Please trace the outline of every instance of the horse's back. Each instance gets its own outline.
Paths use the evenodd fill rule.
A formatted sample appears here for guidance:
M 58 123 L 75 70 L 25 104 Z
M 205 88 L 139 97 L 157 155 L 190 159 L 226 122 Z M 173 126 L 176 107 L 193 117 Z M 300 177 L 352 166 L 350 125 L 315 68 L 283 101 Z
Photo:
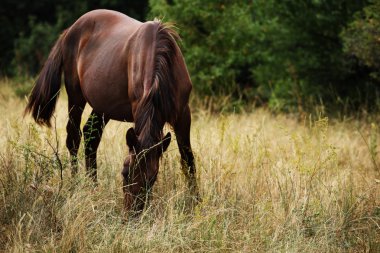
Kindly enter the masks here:
M 81 17 L 68 29 L 66 37 L 67 50 L 70 51 L 67 64 L 72 66 L 68 68 L 68 75 L 77 75 L 78 82 L 73 82 L 67 85 L 80 85 L 80 89 L 87 102 L 98 112 L 109 114 L 111 118 L 122 120 L 126 120 L 130 119 L 130 103 L 128 99 L 128 81 L 126 59 L 126 48 L 132 35 L 142 24 L 142 23 L 116 11 L 104 10 L 95 10 L 85 14 Z
M 95 10 L 85 14 L 81 17 L 70 28 L 68 37 L 69 36 L 75 37 L 78 49 L 77 55 L 78 61 L 78 74 L 82 77 L 86 76 L 84 72 L 88 71 L 90 66 L 96 66 L 101 65 L 103 72 L 107 70 L 103 68 L 114 68 L 115 64 L 108 63 L 110 58 L 114 61 L 118 61 L 118 58 L 125 59 L 122 54 L 132 35 L 142 24 L 142 23 L 116 11 L 104 10 Z
M 86 13 L 81 17 L 66 31 L 65 38 L 64 68 L 67 91 L 74 90 L 69 96 L 75 96 L 79 91 L 96 112 L 106 114 L 110 119 L 133 121 L 133 109 L 152 84 L 153 76 L 157 74 L 156 64 L 161 62 L 157 58 L 157 33 L 164 34 L 166 29 L 162 22 L 152 21 L 142 23 L 116 11 L 104 10 L 97 10 Z M 174 110 L 178 112 L 187 104 L 191 87 L 191 81 L 182 55 L 178 46 L 170 34 L 166 35 L 174 41 L 171 50 L 172 63 L 166 66 L 173 75 L 174 81 L 170 87 L 170 97 L 176 101 Z M 168 43 L 165 39 L 160 43 Z M 76 88 L 70 89 L 70 86 L 76 86 Z M 166 46 L 161 47 L 166 50 Z

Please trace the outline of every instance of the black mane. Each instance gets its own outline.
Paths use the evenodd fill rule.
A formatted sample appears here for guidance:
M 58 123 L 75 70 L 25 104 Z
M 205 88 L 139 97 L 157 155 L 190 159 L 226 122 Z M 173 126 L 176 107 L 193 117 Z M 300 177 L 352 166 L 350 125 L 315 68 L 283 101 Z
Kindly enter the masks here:
M 139 137 L 140 143 L 143 149 L 149 148 L 161 141 L 163 134 L 163 127 L 165 123 L 176 118 L 178 116 L 173 114 L 173 109 L 175 105 L 173 91 L 174 80 L 172 72 L 172 67 L 177 48 L 176 47 L 176 42 L 179 38 L 178 34 L 173 30 L 171 26 L 160 22 L 161 21 L 156 21 L 157 29 L 155 45 L 154 69 L 153 74 L 151 87 L 147 93 L 143 95 L 137 107 L 136 114 L 135 129 L 136 133 Z

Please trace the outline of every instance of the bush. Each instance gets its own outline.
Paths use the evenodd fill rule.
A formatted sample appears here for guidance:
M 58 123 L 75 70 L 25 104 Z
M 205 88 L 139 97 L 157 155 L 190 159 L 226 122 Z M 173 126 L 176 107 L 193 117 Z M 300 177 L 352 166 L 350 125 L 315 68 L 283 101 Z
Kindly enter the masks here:
M 161 16 L 170 21 L 174 20 L 178 26 L 183 40 L 183 50 L 194 85 L 198 93 L 206 95 L 231 95 L 236 98 L 255 99 L 268 104 L 272 109 L 290 111 L 307 109 L 316 105 L 309 102 L 322 100 L 326 104 L 337 104 L 346 99 L 355 107 L 367 102 L 359 99 L 367 97 L 366 83 L 367 79 L 365 70 L 356 64 L 343 50 L 342 31 L 352 20 L 354 14 L 368 4 L 367 1 L 305 1 L 301 0 L 291 1 L 270 0 L 266 1 L 209 1 L 150 0 L 151 16 Z
M 348 55 L 356 57 L 361 63 L 371 69 L 371 76 L 380 81 L 380 1 L 373 1 L 372 5 L 367 6 L 363 11 L 356 13 L 354 21 L 350 23 L 346 29 L 342 32 L 341 36 L 344 42 L 344 50 Z
M 15 56 L 13 60 L 13 64 L 15 65 L 16 73 L 19 75 L 23 75 L 31 73 L 38 73 L 39 69 L 43 64 L 49 52 L 58 36 L 59 32 L 55 28 L 55 27 L 47 23 L 36 23 L 35 19 L 31 17 L 29 24 L 31 32 L 29 36 L 23 33 L 22 33 L 15 43 Z
M 182 43 L 183 51 L 193 83 L 196 88 L 197 92 L 205 95 L 226 94 L 233 93 L 240 96 L 243 89 L 249 89 L 253 87 L 254 82 L 252 74 L 250 70 L 255 61 L 257 55 L 254 47 L 260 27 L 255 20 L 254 4 L 243 0 L 235 1 L 213 1 L 195 0 L 175 1 L 153 0 L 150 3 L 152 17 L 159 16 L 165 20 L 174 21 L 179 28 L 180 34 L 183 39 Z

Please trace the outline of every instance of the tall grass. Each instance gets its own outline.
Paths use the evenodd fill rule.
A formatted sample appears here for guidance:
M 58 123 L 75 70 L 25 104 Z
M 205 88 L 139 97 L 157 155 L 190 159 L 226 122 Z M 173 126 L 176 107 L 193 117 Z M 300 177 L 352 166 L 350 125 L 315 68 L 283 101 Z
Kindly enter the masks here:
M 378 123 L 372 115 L 371 120 L 358 120 L 353 118 L 332 122 L 326 117 L 298 119 L 283 115 L 273 115 L 265 110 L 258 110 L 253 113 L 227 114 L 214 114 L 204 109 L 195 109 L 193 113 L 192 142 L 195 153 L 200 187 L 203 202 L 190 209 L 186 201 L 188 195 L 185 180 L 180 170 L 179 153 L 174 140 L 162 159 L 158 179 L 154 187 L 153 200 L 138 220 L 123 222 L 122 212 L 121 167 L 127 152 L 124 135 L 130 124 L 111 121 L 105 130 L 98 157 L 99 186 L 95 189 L 84 173 L 83 147 L 80 152 L 80 174 L 75 178 L 71 178 L 68 153 L 65 147 L 65 127 L 67 119 L 67 100 L 64 95 L 59 99 L 53 129 L 40 128 L 33 123 L 29 117 L 22 118 L 25 101 L 13 95 L 10 82 L 2 82 L 0 89 L 0 147 L 0 251 L 17 252 L 232 252 L 380 252 L 380 187 Z M 90 114 L 87 107 L 84 119 Z

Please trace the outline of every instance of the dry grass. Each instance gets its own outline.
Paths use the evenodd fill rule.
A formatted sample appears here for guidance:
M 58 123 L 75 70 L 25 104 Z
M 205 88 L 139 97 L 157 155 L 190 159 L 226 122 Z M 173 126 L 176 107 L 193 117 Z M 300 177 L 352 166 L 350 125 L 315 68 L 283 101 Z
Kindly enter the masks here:
M 25 101 L 15 97 L 12 92 L 11 82 L 3 81 L 0 87 L 0 132 L 0 251 L 13 252 L 234 252 L 380 252 L 380 187 L 379 132 L 376 121 L 349 119 L 338 122 L 330 122 L 327 118 L 298 120 L 284 115 L 272 115 L 264 109 L 251 113 L 212 115 L 205 110 L 195 109 L 193 114 L 192 141 L 195 152 L 200 186 L 203 202 L 191 210 L 186 204 L 186 185 L 180 171 L 179 155 L 174 141 L 162 159 L 159 177 L 154 189 L 154 199 L 139 220 L 122 223 L 121 165 L 127 151 L 124 141 L 125 133 L 130 124 L 111 122 L 106 129 L 100 146 L 98 160 L 100 185 L 95 190 L 84 175 L 83 154 L 81 149 L 81 174 L 76 178 L 70 178 L 67 152 L 64 146 L 67 102 L 64 94 L 59 100 L 56 115 L 56 130 L 37 127 L 29 117 L 23 119 L 22 114 Z

